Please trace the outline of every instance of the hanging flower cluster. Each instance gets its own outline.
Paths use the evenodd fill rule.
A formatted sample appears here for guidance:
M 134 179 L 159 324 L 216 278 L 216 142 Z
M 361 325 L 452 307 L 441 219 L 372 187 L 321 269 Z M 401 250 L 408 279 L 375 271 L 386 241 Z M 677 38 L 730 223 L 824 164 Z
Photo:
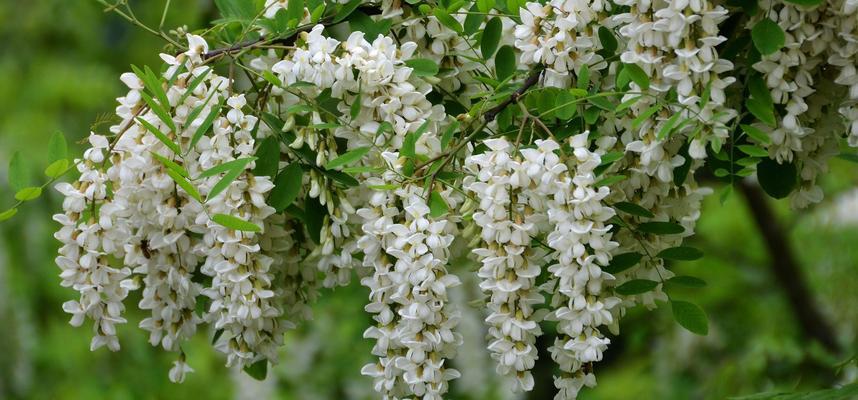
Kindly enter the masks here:
M 639 304 L 651 309 L 668 301 L 680 325 L 699 335 L 709 330 L 701 308 L 668 295 L 667 282 L 677 282 L 668 261 L 699 258 L 699 251 L 682 244 L 694 231 L 703 198 L 713 192 L 697 181 L 755 179 L 773 198 L 789 197 L 796 208 L 822 201 L 817 180 L 841 146 L 858 146 L 858 4 L 851 0 L 820 0 L 803 5 L 773 0 L 742 8 L 717 0 L 552 0 L 546 3 L 484 2 L 342 2 L 267 0 L 254 19 L 244 19 L 227 6 L 223 12 L 247 29 L 233 45 L 213 50 L 202 36 L 186 35 L 186 50 L 161 55 L 163 65 L 120 75 L 129 92 L 118 98 L 117 123 L 106 132 L 91 132 L 83 157 L 73 162 L 77 180 L 55 185 L 64 198 L 57 233 L 61 284 L 78 293 L 62 306 L 76 327 L 92 320 L 92 348 L 120 349 L 115 327 L 127 322 L 125 301 L 131 291 L 140 291 L 141 326 L 153 345 L 178 354 L 168 378 L 178 382 L 193 370 L 181 344 L 204 328 L 228 365 L 256 372 L 276 361 L 285 331 L 312 317 L 312 304 L 323 291 L 359 281 L 369 293 L 365 309 L 373 318 L 363 337 L 374 340 L 373 360 L 362 369 L 381 398 L 442 399 L 458 376 L 456 354 L 463 341 L 456 329 L 462 316 L 450 299 L 464 274 L 475 273 L 482 293 L 487 346 L 498 372 L 518 391 L 531 391 L 540 381 L 533 371 L 537 363 L 556 363 L 556 399 L 572 399 L 596 382 L 594 364 L 602 360 L 626 310 Z M 539 360 L 536 340 L 548 334 L 550 360 Z M 15 197 L 28 200 L 40 188 L 24 188 Z M 236 35 L 220 24 L 221 39 Z

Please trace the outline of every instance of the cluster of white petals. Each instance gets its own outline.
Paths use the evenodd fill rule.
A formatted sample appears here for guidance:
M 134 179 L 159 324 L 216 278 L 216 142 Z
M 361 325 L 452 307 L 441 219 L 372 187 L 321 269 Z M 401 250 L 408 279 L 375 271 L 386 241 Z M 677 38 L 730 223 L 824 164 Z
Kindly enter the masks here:
M 534 306 L 543 303 L 544 299 L 536 283 L 544 253 L 530 246 L 539 231 L 539 225 L 545 217 L 533 211 L 544 207 L 543 193 L 534 196 L 532 184 L 541 184 L 531 176 L 528 162 L 523 162 L 520 155 L 513 153 L 513 146 L 504 139 L 492 139 L 485 142 L 490 150 L 466 159 L 466 168 L 474 175 L 465 180 L 463 188 L 474 194 L 479 202 L 473 216 L 474 223 L 480 228 L 480 236 L 483 246 L 472 250 L 482 264 L 478 274 L 481 279 L 480 288 L 489 294 L 487 321 L 491 338 L 488 348 L 498 365 L 497 373 L 514 377 L 517 389 L 528 391 L 533 389 L 534 382 L 531 372 L 537 358 L 536 337 L 542 334 Z
M 610 9 L 611 3 L 600 0 L 553 0 L 545 4 L 534 2 L 527 3 L 525 8 L 520 11 L 522 23 L 514 28 L 515 46 L 521 51 L 520 62 L 524 65 L 542 64 L 546 66 L 544 85 L 562 88 L 568 87 L 572 82 L 572 74 L 578 76 L 583 66 L 595 71 L 606 68 L 607 64 L 598 52 L 603 47 L 596 32 Z
M 75 164 L 79 179 L 55 187 L 64 196 L 63 213 L 57 214 L 61 284 L 76 291 L 77 298 L 62 304 L 75 326 L 93 320 L 92 348 L 120 349 L 115 326 L 126 322 L 124 302 L 131 291 L 140 290 L 141 328 L 148 332 L 150 344 L 178 354 L 168 378 L 179 383 L 192 371 L 181 345 L 207 324 L 215 348 L 225 355 L 227 365 L 242 368 L 276 361 L 287 330 L 312 317 L 311 307 L 323 289 L 349 285 L 356 275 L 370 294 L 366 309 L 374 322 L 363 334 L 374 341 L 373 361 L 362 368 L 382 399 L 443 399 L 462 368 L 454 359 L 463 340 L 454 299 L 466 268 L 457 264 L 472 255 L 484 305 L 470 314 L 484 313 L 488 350 L 499 374 L 518 391 L 534 390 L 538 338 L 549 323 L 553 341 L 548 350 L 559 371 L 554 378 L 558 400 L 575 399 L 583 388 L 595 386 L 594 363 L 601 361 L 627 309 L 640 305 L 651 309 L 668 300 L 663 283 L 674 276 L 660 254 L 693 234 L 709 189 L 698 185 L 694 174 L 726 145 L 748 153 L 736 162 L 730 156 L 730 179 L 751 176 L 758 162 L 795 166 L 797 183 L 789 194 L 792 206 L 803 207 L 823 199 L 818 183 L 843 139 L 858 147 L 858 1 L 827 0 L 815 6 L 763 0 L 747 28 L 768 19 L 785 32 L 785 46 L 761 57 L 748 43 L 746 59 L 723 51 L 737 34 L 723 31 L 732 10 L 715 0 L 553 0 L 494 8 L 482 2 L 450 5 L 449 10 L 393 0 L 372 4 L 326 5 L 353 13 L 334 23 L 325 8 L 290 10 L 288 0 L 268 0 L 251 26 L 261 38 L 212 52 L 203 37 L 187 34 L 187 52 L 162 55 L 160 74 L 147 69 L 121 74 L 128 93 L 118 98 L 117 121 L 106 134 L 91 133 L 87 151 Z M 769 125 L 746 105 L 746 100 L 771 101 L 774 123 Z M 218 75 L 218 61 L 231 58 L 230 77 Z M 639 292 L 621 286 L 634 280 L 652 286 Z M 497 43 L 481 43 L 497 33 Z

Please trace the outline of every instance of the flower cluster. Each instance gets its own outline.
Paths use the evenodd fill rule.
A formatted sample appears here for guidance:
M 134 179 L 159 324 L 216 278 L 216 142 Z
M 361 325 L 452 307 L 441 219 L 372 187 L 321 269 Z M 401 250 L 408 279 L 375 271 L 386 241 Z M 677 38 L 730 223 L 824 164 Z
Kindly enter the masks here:
M 583 67 L 596 71 L 606 68 L 607 64 L 602 56 L 597 52 L 602 48 L 597 32 L 602 20 L 610 9 L 610 3 L 599 0 L 553 0 L 543 5 L 537 2 L 529 2 L 520 12 L 522 23 L 515 28 L 515 46 L 521 51 L 520 62 L 525 65 L 541 64 L 547 67 L 545 74 L 545 85 L 563 88 L 567 87 L 572 83 L 571 74 L 578 75 Z
M 140 290 L 141 328 L 148 331 L 150 344 L 178 354 L 169 379 L 181 382 L 192 369 L 181 346 L 205 324 L 212 328 L 212 343 L 237 369 L 277 360 L 285 331 L 312 317 L 311 306 L 322 289 L 348 285 L 356 275 L 369 291 L 367 310 L 375 323 L 365 331 L 377 360 L 362 368 L 382 398 L 442 399 L 459 373 L 454 358 L 464 338 L 456 330 L 462 315 L 455 307 L 456 287 L 476 281 L 485 298 L 484 311 L 487 346 L 498 372 L 519 391 L 534 390 L 538 340 L 546 323 L 557 324 L 549 354 L 558 367 L 556 399 L 575 399 L 582 388 L 596 385 L 593 364 L 601 360 L 626 310 L 639 304 L 651 309 L 668 300 L 663 283 L 674 276 L 661 255 L 693 234 L 706 189 L 694 177 L 714 153 L 731 181 L 752 175 L 756 165 L 796 167 L 791 203 L 800 208 L 823 198 L 817 182 L 843 138 L 858 146 L 858 4 L 853 0 L 828 0 L 814 7 L 765 0 L 747 27 L 767 21 L 785 32 L 785 45 L 760 56 L 753 44 L 730 46 L 733 35 L 721 31 L 730 11 L 713 0 L 559 0 L 486 10 L 487 2 L 450 4 L 447 8 L 389 0 L 374 5 L 340 1 L 295 15 L 287 0 L 266 0 L 256 19 L 246 23 L 260 38 L 211 52 L 203 37 L 188 34 L 186 52 L 162 55 L 161 73 L 137 69 L 120 77 L 128 89 L 115 109 L 119 122 L 105 134 L 91 133 L 87 150 L 75 165 L 79 179 L 55 186 L 64 197 L 62 214 L 57 214 L 61 284 L 76 291 L 77 298 L 62 305 L 74 326 L 93 320 L 92 348 L 120 349 L 115 326 L 126 322 L 124 302 L 130 291 Z M 216 63 L 231 57 L 230 77 L 218 75 Z M 475 278 L 460 280 L 458 274 L 477 261 Z M 747 155 L 734 163 L 736 148 Z M 738 79 L 747 87 L 727 89 Z
M 448 389 L 448 381 L 459 377 L 459 372 L 449 366 L 448 359 L 455 355 L 456 348 L 461 342 L 461 336 L 453 330 L 458 322 L 458 314 L 449 308 L 448 289 L 459 284 L 459 279 L 446 271 L 454 225 L 445 219 L 432 218 L 419 187 L 410 186 L 392 193 L 377 192 L 369 203 L 374 207 L 358 210 L 364 222 L 360 245 L 365 254 L 364 265 L 373 268 L 373 274 L 361 282 L 371 290 L 367 311 L 375 314 L 377 325 L 368 329 L 363 336 L 377 340 L 372 353 L 379 357 L 379 361 L 365 366 L 361 373 L 373 377 L 376 390 L 387 398 L 401 398 L 409 392 L 424 399 L 441 399 Z
M 534 382 L 531 372 L 537 358 L 536 337 L 542 334 L 535 311 L 534 306 L 545 302 L 535 281 L 541 271 L 540 264 L 543 254 L 531 248 L 531 242 L 538 232 L 542 217 L 533 210 L 543 208 L 544 198 L 530 192 L 533 177 L 528 174 L 528 165 L 517 156 L 513 156 L 512 145 L 504 139 L 492 139 L 485 142 L 490 151 L 469 157 L 466 161 L 466 166 L 473 175 L 462 184 L 466 190 L 475 194 L 479 201 L 478 210 L 473 213 L 473 221 L 481 229 L 480 237 L 485 247 L 478 248 L 473 251 L 482 264 L 478 274 L 482 280 L 479 288 L 489 293 L 490 297 L 487 303 L 490 342 L 488 347 L 498 364 L 498 373 L 515 377 L 518 389 L 528 391 L 533 389 Z

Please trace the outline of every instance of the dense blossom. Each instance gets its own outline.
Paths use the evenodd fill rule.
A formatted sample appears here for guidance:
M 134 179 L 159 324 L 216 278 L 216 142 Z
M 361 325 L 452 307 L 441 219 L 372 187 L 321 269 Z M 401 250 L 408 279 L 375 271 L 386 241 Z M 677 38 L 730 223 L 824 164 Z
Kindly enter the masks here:
M 168 378 L 180 383 L 193 368 L 181 345 L 205 326 L 229 367 L 245 368 L 276 361 L 285 331 L 312 317 L 312 305 L 323 292 L 358 281 L 370 292 L 365 308 L 374 322 L 364 331 L 376 359 L 361 369 L 382 399 L 442 399 L 459 373 L 455 356 L 463 341 L 453 289 L 477 280 L 483 315 L 487 348 L 499 373 L 518 391 L 533 391 L 536 362 L 556 363 L 556 399 L 574 399 L 583 388 L 596 385 L 595 363 L 601 361 L 627 310 L 638 305 L 651 309 L 669 300 L 664 283 L 674 275 L 662 255 L 693 235 L 703 199 L 713 191 L 696 180 L 708 173 L 731 183 L 765 168 L 794 173 L 794 183 L 785 194 L 796 208 L 823 200 L 818 181 L 842 142 L 858 147 L 858 4 L 853 0 L 827 0 L 813 7 L 765 0 L 754 14 L 715 0 L 556 0 L 526 3 L 516 11 L 479 2 L 434 8 L 399 1 L 359 4 L 341 1 L 291 11 L 287 0 L 266 0 L 256 19 L 244 22 L 258 38 L 214 51 L 202 36 L 186 35 L 186 50 L 163 55 L 160 69 L 136 69 L 119 77 L 129 91 L 117 99 L 116 123 L 103 133 L 91 132 L 83 157 L 75 161 L 76 181 L 54 186 L 64 197 L 57 234 L 61 285 L 77 292 L 63 307 L 75 327 L 93 321 L 92 348 L 120 349 L 115 327 L 126 322 L 125 301 L 131 291 L 139 290 L 140 327 L 148 332 L 150 344 L 177 354 Z M 737 31 L 770 22 L 784 32 L 784 45 L 765 53 L 756 48 L 759 37 L 732 47 Z M 550 360 L 538 360 L 537 338 L 550 323 Z

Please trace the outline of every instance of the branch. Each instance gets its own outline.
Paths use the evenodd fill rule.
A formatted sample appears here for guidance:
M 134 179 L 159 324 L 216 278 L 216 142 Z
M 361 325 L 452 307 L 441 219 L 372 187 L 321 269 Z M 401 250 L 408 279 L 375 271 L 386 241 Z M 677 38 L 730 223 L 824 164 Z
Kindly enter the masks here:
M 836 354 L 840 353 L 841 348 L 828 322 L 815 306 L 814 300 L 795 258 L 791 246 L 769 204 L 766 196 L 757 185 L 743 180 L 738 183 L 739 188 L 746 200 L 749 208 L 759 230 L 762 235 L 771 258 L 770 268 L 775 278 L 783 289 L 803 334 L 808 337 L 817 340 L 827 349 Z
M 316 25 L 331 26 L 347 21 L 343 19 L 333 22 L 331 16 L 316 22 L 304 25 L 298 28 L 288 36 L 271 38 L 270 41 L 264 37 L 239 43 L 231 46 L 212 50 L 202 55 L 203 60 L 207 60 L 225 54 L 229 54 L 236 51 L 240 51 L 247 48 L 251 48 L 263 44 L 279 44 L 288 46 L 294 44 L 299 33 L 312 30 Z M 356 9 L 367 15 L 377 15 L 382 13 L 380 7 L 361 6 Z
M 485 122 L 492 122 L 506 107 L 515 102 L 528 90 L 533 86 L 537 84 L 540 78 L 543 69 L 542 66 L 535 68 L 523 83 L 521 87 L 511 94 L 509 98 L 488 111 L 484 115 Z

